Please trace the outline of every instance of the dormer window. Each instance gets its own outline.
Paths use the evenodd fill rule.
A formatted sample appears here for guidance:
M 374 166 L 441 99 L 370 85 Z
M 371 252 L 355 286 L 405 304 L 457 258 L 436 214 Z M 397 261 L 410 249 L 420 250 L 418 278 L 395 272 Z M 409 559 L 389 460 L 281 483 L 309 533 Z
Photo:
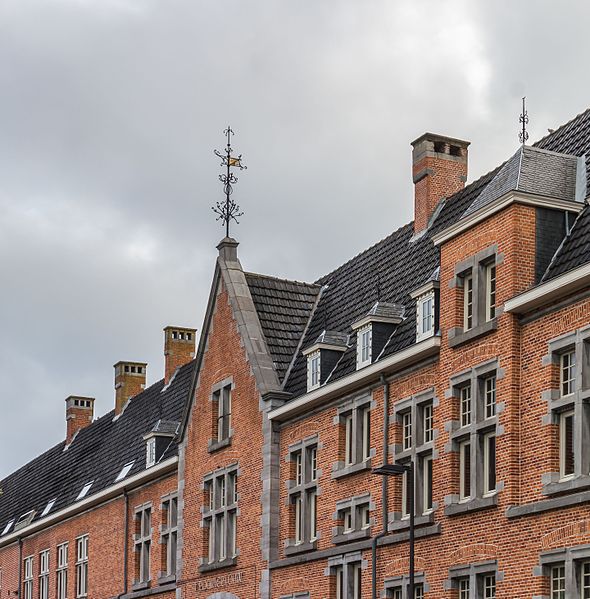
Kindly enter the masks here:
M 325 383 L 339 361 L 343 353 L 348 347 L 348 335 L 335 331 L 323 331 L 312 346 L 309 347 L 302 352 L 307 359 L 307 390 L 310 391 L 317 388 Z
M 372 325 L 370 324 L 363 327 L 357 331 L 357 368 L 360 368 L 371 363 L 372 359 Z
M 174 421 L 158 420 L 151 430 L 142 437 L 146 442 L 146 468 L 149 468 L 159 463 L 162 457 L 168 449 L 178 430 L 179 423 Z
M 320 368 L 321 364 L 321 355 L 319 350 L 308 356 L 308 391 L 317 388 L 320 384 L 321 372 Z
M 417 335 L 416 340 L 420 341 L 433 335 L 435 331 L 435 295 L 433 290 L 427 294 L 420 296 L 417 301 Z

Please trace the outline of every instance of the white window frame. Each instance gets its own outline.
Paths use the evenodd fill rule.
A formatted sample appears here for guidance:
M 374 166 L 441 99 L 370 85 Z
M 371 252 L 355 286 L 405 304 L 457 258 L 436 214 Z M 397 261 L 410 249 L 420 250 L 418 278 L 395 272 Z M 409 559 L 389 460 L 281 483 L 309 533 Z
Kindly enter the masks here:
M 465 332 L 473 328 L 474 324 L 474 306 L 473 295 L 474 291 L 473 286 L 474 281 L 472 273 L 464 275 L 463 282 L 464 291 L 463 296 L 464 309 L 463 312 L 463 328 Z
M 469 577 L 464 577 L 459 579 L 458 584 L 458 599 L 470 599 L 470 581 Z
M 496 445 L 496 431 L 484 434 L 483 439 L 483 458 L 484 465 L 483 480 L 484 486 L 483 491 L 483 495 L 486 496 L 494 495 L 497 491 L 496 478 L 496 454 L 497 450 Z M 490 468 L 490 463 L 491 453 L 490 449 L 491 439 L 494 439 L 494 486 L 491 485 Z
M 156 437 L 152 437 L 147 440 L 146 445 L 146 468 L 149 468 L 155 465 L 156 461 Z
M 345 461 L 346 465 L 351 465 L 355 463 L 355 457 L 354 430 L 354 420 L 353 418 L 354 412 L 350 412 L 352 413 L 347 414 L 344 419 L 345 423 Z
M 486 286 L 485 291 L 486 306 L 485 321 L 491 321 L 496 315 L 496 307 L 497 303 L 496 292 L 497 291 L 496 284 L 496 266 L 495 262 L 485 265 L 485 282 Z
M 496 374 L 484 378 L 484 404 L 485 418 L 487 419 L 496 416 L 497 380 Z
M 87 495 L 91 488 L 94 482 L 95 481 L 91 481 L 87 483 L 86 483 L 82 489 L 79 493 L 76 499 L 76 501 L 80 500 L 87 496 Z
M 580 578 L 581 596 L 582 598 L 590 596 L 590 561 L 583 561 L 580 566 Z
M 88 535 L 82 535 L 76 539 L 76 598 L 80 599 L 88 596 L 88 574 L 89 560 L 88 551 L 89 539 Z
M 435 331 L 435 294 L 433 290 L 428 293 L 417 298 L 417 329 L 416 340 L 420 341 L 434 335 Z
M 434 432 L 433 419 L 433 403 L 428 401 L 423 407 L 422 419 L 423 423 L 423 442 L 426 443 L 433 441 Z
M 308 391 L 315 389 L 319 387 L 321 382 L 321 354 L 320 349 L 308 355 L 307 359 L 308 383 L 307 387 Z
M 460 388 L 460 426 L 465 427 L 470 425 L 472 421 L 472 416 L 473 402 L 471 385 L 466 385 Z
M 362 327 L 357 330 L 357 369 L 361 368 L 372 363 L 372 324 L 365 325 L 367 326 Z
M 567 480 L 573 478 L 575 475 L 575 462 L 576 458 L 575 451 L 575 419 L 575 414 L 574 410 L 567 410 L 559 414 L 559 449 L 560 471 L 560 480 Z M 566 422 L 568 418 L 572 418 L 572 439 L 573 469 L 572 473 L 566 473 L 567 446 L 566 437 Z
M 404 451 L 410 449 L 413 445 L 413 431 L 412 414 L 411 410 L 402 414 L 402 448 Z
M 31 555 L 25 558 L 23 562 L 23 599 L 33 599 L 33 584 L 34 576 L 33 572 L 34 564 L 34 556 Z
M 221 442 L 230 438 L 232 433 L 231 429 L 232 419 L 232 384 L 228 383 L 215 391 L 213 394 L 214 400 L 217 404 L 217 431 L 216 438 L 217 442 Z
M 550 583 L 550 599 L 565 599 L 566 595 L 565 574 L 565 565 L 562 564 L 551 566 Z
M 178 539 L 178 498 L 175 494 L 162 499 L 162 513 L 163 517 L 161 537 L 161 541 L 165 548 L 165 570 L 164 575 L 169 576 L 175 575 L 176 571 L 176 555 Z
M 485 574 L 483 577 L 483 599 L 496 599 L 496 576 L 493 572 L 492 574 Z
M 575 393 L 576 389 L 576 354 L 574 349 L 561 354 L 559 363 L 560 367 L 560 393 L 561 397 L 566 397 Z
M 371 524 L 370 517 L 370 503 L 363 503 L 358 507 L 359 513 L 359 517 L 361 529 L 362 530 L 370 528 Z
M 56 593 L 57 599 L 67 599 L 68 593 L 68 558 L 69 544 L 65 542 L 57 545 L 57 557 L 56 580 Z
M 237 553 L 237 525 L 238 493 L 238 470 L 236 465 L 221 469 L 207 475 L 204 485 L 209 494 L 209 504 L 203 519 L 203 525 L 209 528 L 209 535 L 208 554 L 205 559 L 209 563 L 222 562 L 228 559 L 233 559 Z
M 44 549 L 39 554 L 39 594 L 38 592 L 39 599 L 49 599 L 49 584 L 50 562 L 50 549 Z
M 139 568 L 136 572 L 136 583 L 148 583 L 151 579 L 151 556 L 152 534 L 152 504 L 146 504 L 135 509 L 135 520 L 138 525 L 139 532 L 135 535 L 134 546 L 135 551 L 139 556 L 138 562 Z

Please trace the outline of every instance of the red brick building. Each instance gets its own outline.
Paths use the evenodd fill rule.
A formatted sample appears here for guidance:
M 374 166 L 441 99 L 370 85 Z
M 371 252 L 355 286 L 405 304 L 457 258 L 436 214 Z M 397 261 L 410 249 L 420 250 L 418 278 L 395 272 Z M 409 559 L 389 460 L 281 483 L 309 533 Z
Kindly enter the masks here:
M 586 111 L 533 146 L 521 146 L 505 163 L 466 187 L 468 142 L 428 133 L 412 142 L 415 220 L 312 284 L 244 272 L 234 239 L 221 241 L 207 310 L 196 353 L 193 329 L 166 329 L 166 379 L 141 392 L 143 363 L 117 363 L 116 411 L 90 424 L 92 399 L 68 398 L 68 440 L 0 483 L 0 596 L 44 599 L 165 596 L 192 599 L 356 599 L 374 596 L 408 599 L 409 476 L 382 479 L 370 471 L 382 463 L 413 464 L 416 527 L 416 598 L 590 598 L 590 221 L 586 155 L 590 153 L 590 111 Z M 63 543 L 69 546 L 67 567 L 63 565 Z M 61 588 L 66 571 L 67 595 Z

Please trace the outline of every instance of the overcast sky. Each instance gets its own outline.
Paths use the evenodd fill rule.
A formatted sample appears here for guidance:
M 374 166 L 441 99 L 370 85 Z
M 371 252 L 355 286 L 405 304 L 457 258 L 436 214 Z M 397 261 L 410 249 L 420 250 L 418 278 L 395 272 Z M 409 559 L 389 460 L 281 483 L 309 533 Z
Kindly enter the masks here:
M 223 148 L 222 131 L 229 122 L 236 132 L 234 145 L 249 168 L 240 175 L 234 197 L 246 214 L 235 231 L 242 263 L 247 270 L 312 281 L 412 219 L 411 140 L 428 130 L 470 140 L 470 181 L 493 168 L 516 150 L 521 95 L 528 95 L 531 142 L 590 106 L 590 82 L 584 69 L 589 52 L 587 31 L 590 9 L 588 2 L 430 0 L 0 0 L 0 478 L 65 437 L 64 400 L 70 393 L 97 397 L 96 414 L 102 415 L 114 406 L 113 364 L 120 359 L 148 361 L 148 383 L 163 377 L 163 327 L 170 324 L 201 327 L 221 229 L 209 207 L 222 197 L 214 148 Z

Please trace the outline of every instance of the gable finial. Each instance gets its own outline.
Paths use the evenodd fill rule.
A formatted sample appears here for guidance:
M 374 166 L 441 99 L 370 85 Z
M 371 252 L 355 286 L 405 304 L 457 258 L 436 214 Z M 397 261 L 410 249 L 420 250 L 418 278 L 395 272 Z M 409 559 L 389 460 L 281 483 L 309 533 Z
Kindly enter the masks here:
M 244 213 L 240 211 L 240 207 L 230 197 L 233 191 L 233 186 L 239 179 L 231 172 L 231 168 L 238 168 L 241 170 L 248 168 L 241 163 L 242 158 L 241 154 L 236 157 L 232 156 L 231 136 L 235 134 L 229 125 L 223 132 L 227 137 L 227 143 L 224 153 L 214 149 L 214 154 L 221 159 L 221 166 L 226 168 L 226 172 L 219 175 L 219 179 L 223 184 L 225 196 L 225 201 L 218 201 L 212 209 L 218 216 L 216 220 L 221 220 L 226 229 L 226 237 L 230 237 L 230 221 L 233 220 L 239 225 L 238 217 L 241 217 Z
M 519 117 L 519 121 L 523 127 L 519 133 L 519 139 L 522 145 L 526 145 L 525 144 L 529 137 L 526 127 L 529 122 L 529 118 L 526 109 L 526 96 L 522 98 L 522 112 Z

